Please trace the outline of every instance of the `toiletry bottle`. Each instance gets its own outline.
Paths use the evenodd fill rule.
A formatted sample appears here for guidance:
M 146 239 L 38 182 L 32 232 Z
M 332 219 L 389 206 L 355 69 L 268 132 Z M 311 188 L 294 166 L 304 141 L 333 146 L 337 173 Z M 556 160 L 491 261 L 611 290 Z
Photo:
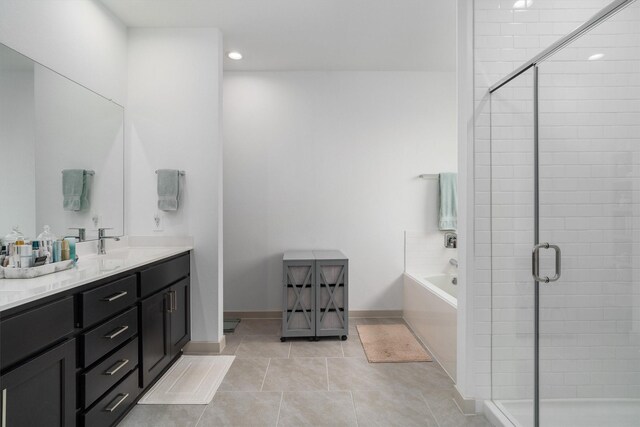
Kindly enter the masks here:
M 64 239 L 60 241 L 61 245 L 61 261 L 66 261 L 70 259 L 70 246 L 68 241 Z
M 69 259 L 70 259 L 74 261 L 75 264 L 76 260 L 76 239 L 72 237 L 69 237 L 64 239 L 68 242 L 69 248 Z
M 17 243 L 24 241 L 24 236 L 19 230 L 19 226 L 14 226 L 11 232 L 4 237 L 3 241 L 7 248 L 6 251 L 5 267 L 16 267 L 20 263 L 20 259 L 17 253 L 16 248 Z
M 53 257 L 54 243 L 57 239 L 55 235 L 51 232 L 49 224 L 44 226 L 44 231 L 38 235 L 37 240 L 40 241 L 40 245 L 43 250 L 42 256 L 47 256 L 46 264 L 54 262 Z

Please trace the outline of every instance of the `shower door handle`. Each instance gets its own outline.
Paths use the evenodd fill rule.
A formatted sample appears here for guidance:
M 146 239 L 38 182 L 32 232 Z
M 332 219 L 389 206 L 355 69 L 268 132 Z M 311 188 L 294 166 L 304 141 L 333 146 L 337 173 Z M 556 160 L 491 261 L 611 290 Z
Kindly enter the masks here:
M 556 281 L 560 278 L 561 274 L 561 251 L 559 246 L 546 243 L 541 243 L 534 246 L 532 254 L 532 274 L 534 279 L 538 282 L 548 283 Z M 544 276 L 540 278 L 539 271 L 539 253 L 540 249 L 553 249 L 555 252 L 555 273 L 553 277 Z

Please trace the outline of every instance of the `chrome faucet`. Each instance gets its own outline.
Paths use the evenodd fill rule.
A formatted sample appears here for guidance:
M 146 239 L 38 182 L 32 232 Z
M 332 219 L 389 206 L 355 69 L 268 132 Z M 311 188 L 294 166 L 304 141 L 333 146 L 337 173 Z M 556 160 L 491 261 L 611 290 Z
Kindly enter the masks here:
M 84 228 L 68 228 L 71 230 L 77 230 L 79 235 L 75 236 L 76 235 L 70 236 L 65 236 L 65 238 L 74 238 L 79 242 L 85 242 L 86 240 L 86 229 Z
M 105 232 L 106 230 L 110 230 L 112 228 L 99 228 L 98 231 L 98 255 L 102 255 L 106 254 L 106 247 L 105 243 L 106 239 L 112 239 L 116 241 L 120 241 L 120 238 L 115 236 L 105 236 Z
M 444 242 L 445 248 L 453 248 L 453 249 L 457 248 L 457 234 L 454 232 L 446 232 L 444 235 Z

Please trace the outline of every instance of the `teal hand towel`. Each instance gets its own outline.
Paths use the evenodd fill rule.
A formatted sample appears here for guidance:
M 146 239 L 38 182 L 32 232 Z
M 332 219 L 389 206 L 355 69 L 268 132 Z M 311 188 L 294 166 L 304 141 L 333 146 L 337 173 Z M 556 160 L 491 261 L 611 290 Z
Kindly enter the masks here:
M 157 171 L 158 209 L 165 211 L 176 211 L 178 207 L 179 194 L 180 190 L 179 185 L 179 170 L 161 169 Z
M 81 201 L 84 185 L 84 170 L 80 169 L 70 169 L 62 171 L 63 183 L 63 209 L 66 211 L 80 211 L 81 207 Z
M 80 199 L 80 211 L 85 211 L 89 210 L 90 206 L 90 198 L 93 180 L 93 175 L 85 170 L 83 174 L 83 188 L 82 193 Z
M 439 197 L 440 201 L 439 212 L 439 229 L 443 231 L 447 230 L 448 231 L 457 229 L 457 173 L 441 173 L 439 176 Z

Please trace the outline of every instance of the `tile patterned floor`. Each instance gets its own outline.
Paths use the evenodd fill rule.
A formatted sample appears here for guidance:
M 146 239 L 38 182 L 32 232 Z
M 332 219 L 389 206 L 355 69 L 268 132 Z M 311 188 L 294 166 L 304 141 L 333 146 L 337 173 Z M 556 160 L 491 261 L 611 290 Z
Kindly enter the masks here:
M 227 346 L 223 353 L 237 355 L 236 359 L 211 403 L 206 405 L 137 405 L 119 427 L 166 426 L 354 426 L 358 427 L 381 426 L 491 427 L 483 416 L 464 416 L 453 401 L 453 383 L 437 362 L 385 364 L 368 364 L 354 325 L 402 322 L 402 319 L 351 319 L 349 340 L 324 339 L 319 342 L 310 342 L 304 339 L 280 342 L 281 320 L 259 319 L 243 319 L 234 334 L 227 335 Z

